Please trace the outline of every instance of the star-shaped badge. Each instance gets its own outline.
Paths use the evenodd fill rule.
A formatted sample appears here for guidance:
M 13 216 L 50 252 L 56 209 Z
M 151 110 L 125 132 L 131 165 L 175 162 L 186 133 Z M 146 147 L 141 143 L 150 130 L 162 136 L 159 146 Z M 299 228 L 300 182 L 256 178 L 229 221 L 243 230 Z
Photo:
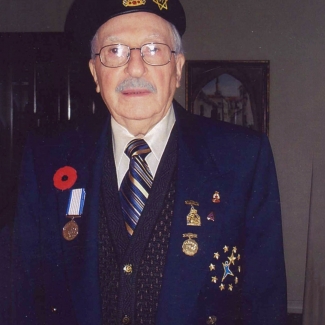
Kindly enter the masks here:
M 231 256 L 228 257 L 230 264 L 230 265 L 233 264 L 234 266 L 235 263 L 233 262 L 237 259 L 236 258 L 233 254 L 233 251 L 231 255 Z
M 210 271 L 216 270 L 215 269 L 215 265 L 211 263 L 209 266 Z
M 215 253 L 214 254 L 214 258 L 218 260 L 220 256 L 221 255 L 217 252 Z

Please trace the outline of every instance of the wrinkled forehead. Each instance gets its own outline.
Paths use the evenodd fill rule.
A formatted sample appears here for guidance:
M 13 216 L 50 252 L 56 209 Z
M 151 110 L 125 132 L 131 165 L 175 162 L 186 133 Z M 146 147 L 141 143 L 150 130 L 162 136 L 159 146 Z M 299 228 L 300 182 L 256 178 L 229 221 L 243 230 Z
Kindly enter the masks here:
M 121 15 L 110 19 L 102 25 L 101 25 L 97 31 L 97 40 L 100 45 L 111 43 L 119 43 L 132 40 L 133 43 L 158 42 L 166 43 L 169 45 L 173 45 L 173 35 L 171 25 L 168 21 L 154 14 L 145 12 L 138 12 L 134 13 L 130 13 Z

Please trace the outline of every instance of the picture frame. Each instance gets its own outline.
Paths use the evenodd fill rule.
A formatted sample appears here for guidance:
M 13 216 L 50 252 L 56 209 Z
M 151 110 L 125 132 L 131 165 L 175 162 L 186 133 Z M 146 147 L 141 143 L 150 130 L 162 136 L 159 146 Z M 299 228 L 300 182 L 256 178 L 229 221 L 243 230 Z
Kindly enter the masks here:
M 191 113 L 243 126 L 268 134 L 269 113 L 270 61 L 266 60 L 260 61 L 247 61 L 229 60 L 225 61 L 211 60 L 187 60 L 185 66 L 186 98 L 186 109 Z

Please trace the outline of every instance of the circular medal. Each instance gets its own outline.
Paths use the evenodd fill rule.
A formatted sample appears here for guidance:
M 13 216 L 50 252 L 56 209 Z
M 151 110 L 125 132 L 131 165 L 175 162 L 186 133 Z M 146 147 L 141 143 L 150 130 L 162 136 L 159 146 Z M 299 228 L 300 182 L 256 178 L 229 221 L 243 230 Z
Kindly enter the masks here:
M 64 226 L 62 232 L 64 239 L 70 241 L 76 238 L 78 234 L 78 230 L 79 231 L 77 223 L 73 220 L 71 220 Z
M 185 240 L 182 246 L 182 249 L 183 251 L 186 255 L 191 256 L 195 255 L 198 251 L 198 243 L 194 240 L 190 238 L 190 239 Z

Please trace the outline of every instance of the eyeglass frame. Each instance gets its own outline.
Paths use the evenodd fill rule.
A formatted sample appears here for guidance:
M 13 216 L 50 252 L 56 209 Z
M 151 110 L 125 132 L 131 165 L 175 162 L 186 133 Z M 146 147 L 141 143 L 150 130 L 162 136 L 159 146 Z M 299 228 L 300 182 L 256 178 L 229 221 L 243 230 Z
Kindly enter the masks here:
M 163 66 L 168 64 L 171 60 L 173 54 L 175 55 L 177 54 L 175 50 L 172 50 L 168 44 L 157 42 L 149 42 L 151 43 L 146 43 L 142 45 L 139 47 L 130 48 L 130 46 L 120 43 L 106 45 L 101 48 L 98 53 L 94 53 L 95 56 L 98 56 L 102 65 L 109 68 L 117 68 L 126 65 L 129 61 L 131 57 L 131 51 L 134 50 L 140 50 L 140 54 L 143 61 L 144 62 L 149 65 L 152 66 Z M 120 45 L 125 46 L 128 48 L 128 52 L 127 61 L 124 63 L 120 65 L 116 66 L 108 66 L 103 63 L 100 55 L 102 50 L 107 47 L 109 46 L 113 46 L 114 45 Z M 146 61 L 145 62 L 145 58 L 142 52 L 142 48 L 147 45 L 149 45 L 150 44 L 157 44 L 164 45 L 168 47 L 171 53 L 170 52 L 170 56 L 169 61 L 163 64 L 151 64 Z

